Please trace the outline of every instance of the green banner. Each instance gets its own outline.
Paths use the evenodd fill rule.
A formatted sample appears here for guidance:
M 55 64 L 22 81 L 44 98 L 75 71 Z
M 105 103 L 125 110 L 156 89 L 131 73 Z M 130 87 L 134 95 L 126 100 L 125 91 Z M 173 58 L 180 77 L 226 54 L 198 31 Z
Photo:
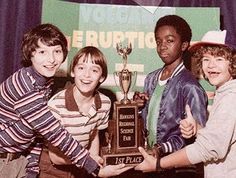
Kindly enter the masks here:
M 128 68 L 132 71 L 137 71 L 137 79 L 132 90 L 142 90 L 144 79 L 146 74 L 162 66 L 163 64 L 156 53 L 154 35 L 153 31 L 157 20 L 161 17 L 168 14 L 175 14 L 184 18 L 191 25 L 193 36 L 192 41 L 198 41 L 208 30 L 219 30 L 220 26 L 220 13 L 219 8 L 191 8 L 169 7 L 153 7 L 149 6 L 144 7 L 138 6 L 111 5 L 97 4 L 84 4 L 74 3 L 56 0 L 43 0 L 42 19 L 42 23 L 52 23 L 59 27 L 67 37 L 69 45 L 69 53 L 67 61 L 62 66 L 57 75 L 60 76 L 68 76 L 68 70 L 71 59 L 79 49 L 85 46 L 90 45 L 98 47 L 105 55 L 108 61 L 109 76 L 102 86 L 110 89 L 115 92 L 120 91 L 116 84 L 113 73 L 122 69 L 122 58 L 117 53 L 116 48 L 116 44 L 120 42 L 125 46 L 130 42 L 132 45 L 132 51 L 130 55 L 128 55 Z

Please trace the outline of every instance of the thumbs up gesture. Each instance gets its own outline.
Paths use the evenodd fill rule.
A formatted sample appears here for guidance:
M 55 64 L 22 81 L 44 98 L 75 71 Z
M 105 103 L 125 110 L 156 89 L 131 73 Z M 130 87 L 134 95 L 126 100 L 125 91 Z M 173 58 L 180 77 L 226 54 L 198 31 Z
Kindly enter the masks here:
M 195 119 L 193 118 L 189 105 L 186 105 L 185 109 L 186 117 L 187 118 L 182 119 L 180 122 L 180 126 L 179 126 L 182 136 L 187 139 L 193 137 L 191 136 L 195 136 L 197 132 L 198 125 Z

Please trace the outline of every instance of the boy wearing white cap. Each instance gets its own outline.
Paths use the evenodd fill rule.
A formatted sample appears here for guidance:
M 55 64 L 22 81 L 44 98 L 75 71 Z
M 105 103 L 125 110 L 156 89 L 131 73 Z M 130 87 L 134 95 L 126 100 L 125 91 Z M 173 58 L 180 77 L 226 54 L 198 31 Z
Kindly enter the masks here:
M 195 142 L 176 152 L 160 159 L 149 155 L 145 152 L 143 148 L 139 148 L 145 159 L 143 162 L 134 169 L 145 171 L 160 171 L 164 169 L 168 169 L 174 167 L 179 167 L 204 162 L 204 178 L 236 178 L 236 161 L 235 157 L 236 153 L 236 112 L 235 108 L 236 100 L 236 57 L 235 52 L 229 45 L 225 45 L 224 41 L 216 41 L 217 36 L 212 40 L 196 43 L 190 49 L 196 61 L 198 72 L 204 76 L 204 78 L 208 80 L 210 84 L 216 86 L 216 92 L 213 103 L 206 126 L 203 128 L 198 130 L 197 134 L 197 138 Z M 193 118 L 190 109 L 186 106 L 187 117 L 187 121 L 192 122 Z M 225 37 L 225 31 L 224 32 L 217 34 Z M 210 31 L 208 35 L 212 34 Z

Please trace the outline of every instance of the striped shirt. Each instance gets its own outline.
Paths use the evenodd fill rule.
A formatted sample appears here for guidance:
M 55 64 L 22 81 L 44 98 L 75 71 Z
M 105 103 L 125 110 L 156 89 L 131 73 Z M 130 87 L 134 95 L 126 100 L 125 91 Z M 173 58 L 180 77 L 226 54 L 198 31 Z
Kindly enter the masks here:
M 54 146 L 59 148 L 72 162 L 74 164 L 79 167 L 84 167 L 90 174 L 97 168 L 97 164 L 89 155 L 88 151 L 84 148 L 63 128 L 58 120 L 52 114 L 47 105 L 50 92 L 51 81 L 37 73 L 31 66 L 27 68 L 22 68 L 16 72 L 0 85 L 0 153 L 9 152 L 13 153 L 18 152 L 22 152 L 28 150 L 30 151 L 29 159 L 29 163 L 27 167 L 27 173 L 34 175 L 39 172 L 38 163 L 40 154 L 42 150 L 42 144 L 36 143 L 34 142 L 38 134 L 42 135 L 44 138 Z
M 66 130 L 68 130 L 75 139 L 80 141 L 81 146 L 88 147 L 90 138 L 94 130 L 100 130 L 104 129 L 108 127 L 108 120 L 111 106 L 111 102 L 109 98 L 101 93 L 97 91 L 94 97 L 94 101 L 87 114 L 86 115 L 80 112 L 73 95 L 73 91 L 74 85 L 72 85 L 67 89 L 62 91 L 53 96 L 48 103 L 50 109 L 55 117 L 59 120 Z

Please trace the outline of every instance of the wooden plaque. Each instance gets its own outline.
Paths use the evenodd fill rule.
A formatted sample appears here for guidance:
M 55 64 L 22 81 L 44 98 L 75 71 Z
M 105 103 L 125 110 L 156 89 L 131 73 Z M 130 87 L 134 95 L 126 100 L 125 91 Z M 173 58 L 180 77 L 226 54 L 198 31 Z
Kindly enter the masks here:
M 138 116 L 138 108 L 137 103 L 132 101 L 130 104 L 123 104 L 120 102 L 114 102 L 114 111 L 112 120 L 109 122 L 109 126 L 108 131 L 111 136 L 111 142 L 110 149 L 107 147 L 102 147 L 101 154 L 104 159 L 105 164 L 117 164 L 124 163 L 128 165 L 136 165 L 142 162 L 144 157 L 139 153 L 138 148 L 141 144 L 143 139 L 142 132 L 143 128 L 142 125 L 143 125 L 141 120 Z

